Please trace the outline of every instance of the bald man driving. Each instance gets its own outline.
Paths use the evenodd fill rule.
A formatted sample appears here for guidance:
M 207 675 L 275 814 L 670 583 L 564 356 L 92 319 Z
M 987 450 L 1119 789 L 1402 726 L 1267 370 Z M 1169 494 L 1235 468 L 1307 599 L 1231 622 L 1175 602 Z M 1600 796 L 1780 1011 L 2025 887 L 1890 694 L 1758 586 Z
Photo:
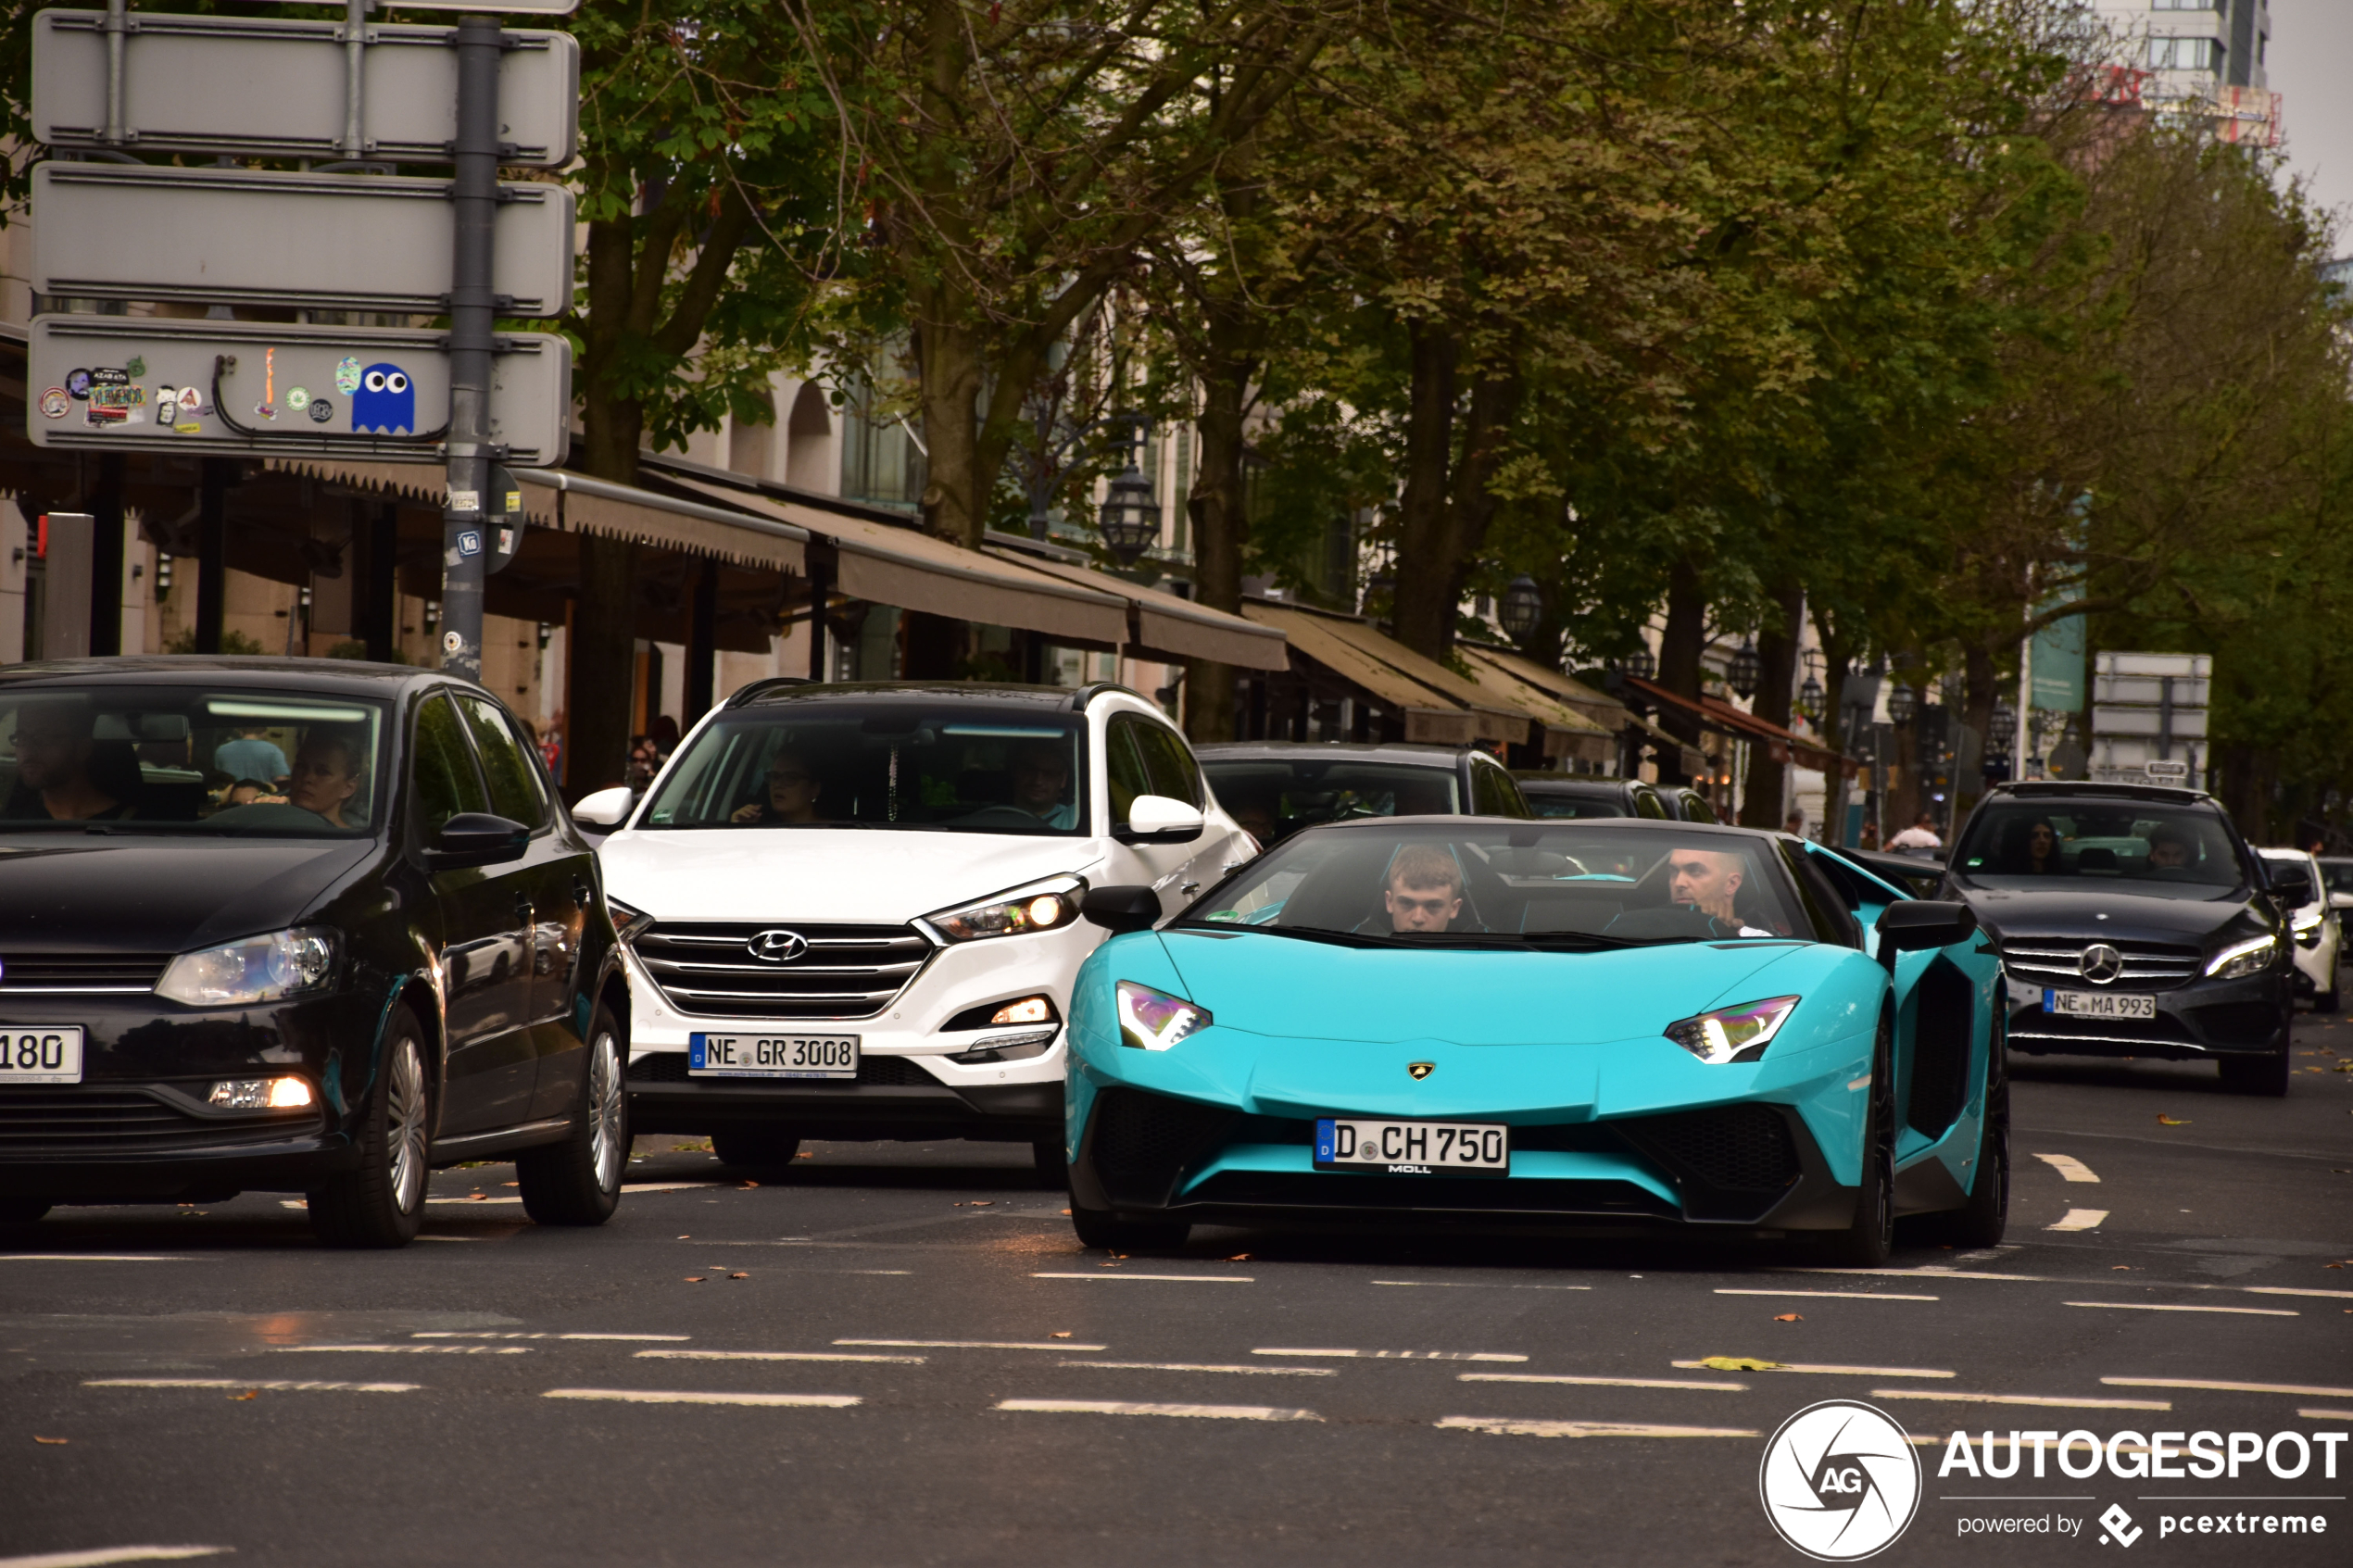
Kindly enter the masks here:
M 1680 847 L 1670 857 L 1670 898 L 1673 903 L 1692 908 L 1724 923 L 1738 926 L 1741 922 L 1734 905 L 1744 877 L 1743 858 L 1734 853 Z

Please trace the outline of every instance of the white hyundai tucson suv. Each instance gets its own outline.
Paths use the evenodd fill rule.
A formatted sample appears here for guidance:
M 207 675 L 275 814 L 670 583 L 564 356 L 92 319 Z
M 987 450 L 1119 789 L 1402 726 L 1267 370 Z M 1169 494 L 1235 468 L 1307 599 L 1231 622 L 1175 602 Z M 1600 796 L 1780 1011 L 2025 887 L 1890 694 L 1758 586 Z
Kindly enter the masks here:
M 793 1160 L 800 1138 L 1030 1141 L 1041 1173 L 1058 1177 L 1063 1166 L 1064 1022 L 1076 969 L 1107 931 L 1079 916 L 1088 888 L 1150 886 L 1165 914 L 1256 853 L 1256 845 L 1215 802 L 1184 738 L 1150 702 L 1123 687 L 766 682 L 745 687 L 698 724 L 634 806 L 618 791 L 582 801 L 583 820 L 623 820 L 599 850 L 632 993 L 629 1082 L 635 1131 L 707 1135 L 729 1164 L 774 1168 Z

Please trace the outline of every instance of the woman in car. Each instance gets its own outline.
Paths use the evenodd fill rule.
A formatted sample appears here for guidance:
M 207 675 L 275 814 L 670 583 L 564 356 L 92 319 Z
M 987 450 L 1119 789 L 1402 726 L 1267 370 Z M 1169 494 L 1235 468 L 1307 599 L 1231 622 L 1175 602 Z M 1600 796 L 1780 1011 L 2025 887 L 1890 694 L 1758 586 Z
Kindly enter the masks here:
M 2010 874 L 2056 874 L 2059 869 L 2058 841 L 2055 829 L 2047 820 L 2038 818 L 2029 822 L 2011 824 L 2003 862 Z
M 808 760 L 796 752 L 780 748 L 771 759 L 766 773 L 766 799 L 746 805 L 730 815 L 731 822 L 747 825 L 770 825 L 823 822 L 815 810 L 821 786 Z

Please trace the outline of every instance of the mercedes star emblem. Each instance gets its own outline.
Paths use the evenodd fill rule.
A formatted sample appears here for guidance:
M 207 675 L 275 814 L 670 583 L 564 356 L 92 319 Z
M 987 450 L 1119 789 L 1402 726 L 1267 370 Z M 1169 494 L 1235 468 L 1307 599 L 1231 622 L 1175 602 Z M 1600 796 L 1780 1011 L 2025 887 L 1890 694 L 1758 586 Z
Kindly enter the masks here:
M 747 947 L 753 957 L 766 962 L 786 962 L 803 956 L 808 950 L 808 941 L 796 932 L 781 929 L 771 929 L 758 933 L 748 941 Z
M 2098 985 L 2111 984 L 2121 975 L 2124 962 L 2122 954 L 2114 947 L 2101 942 L 2085 947 L 2079 958 L 2079 971 L 2083 978 Z

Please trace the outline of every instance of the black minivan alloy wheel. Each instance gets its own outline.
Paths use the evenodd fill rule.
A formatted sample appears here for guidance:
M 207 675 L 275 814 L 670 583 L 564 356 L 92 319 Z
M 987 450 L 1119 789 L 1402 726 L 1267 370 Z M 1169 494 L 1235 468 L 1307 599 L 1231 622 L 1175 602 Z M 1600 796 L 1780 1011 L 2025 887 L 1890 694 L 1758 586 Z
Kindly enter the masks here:
M 523 1151 L 516 1160 L 519 1186 L 525 1210 L 535 1223 L 546 1225 L 601 1225 L 616 1210 L 629 1151 L 627 1091 L 616 1026 L 608 1009 L 600 1004 L 591 1020 L 580 1122 L 562 1142 Z
M 407 1246 L 420 1228 L 426 1196 L 430 1098 L 421 1028 L 405 1008 L 396 1013 L 384 1053 L 382 1076 L 363 1118 L 359 1139 L 360 1160 L 357 1170 L 336 1174 L 308 1192 L 311 1227 L 327 1245 L 355 1248 L 387 1248 Z

